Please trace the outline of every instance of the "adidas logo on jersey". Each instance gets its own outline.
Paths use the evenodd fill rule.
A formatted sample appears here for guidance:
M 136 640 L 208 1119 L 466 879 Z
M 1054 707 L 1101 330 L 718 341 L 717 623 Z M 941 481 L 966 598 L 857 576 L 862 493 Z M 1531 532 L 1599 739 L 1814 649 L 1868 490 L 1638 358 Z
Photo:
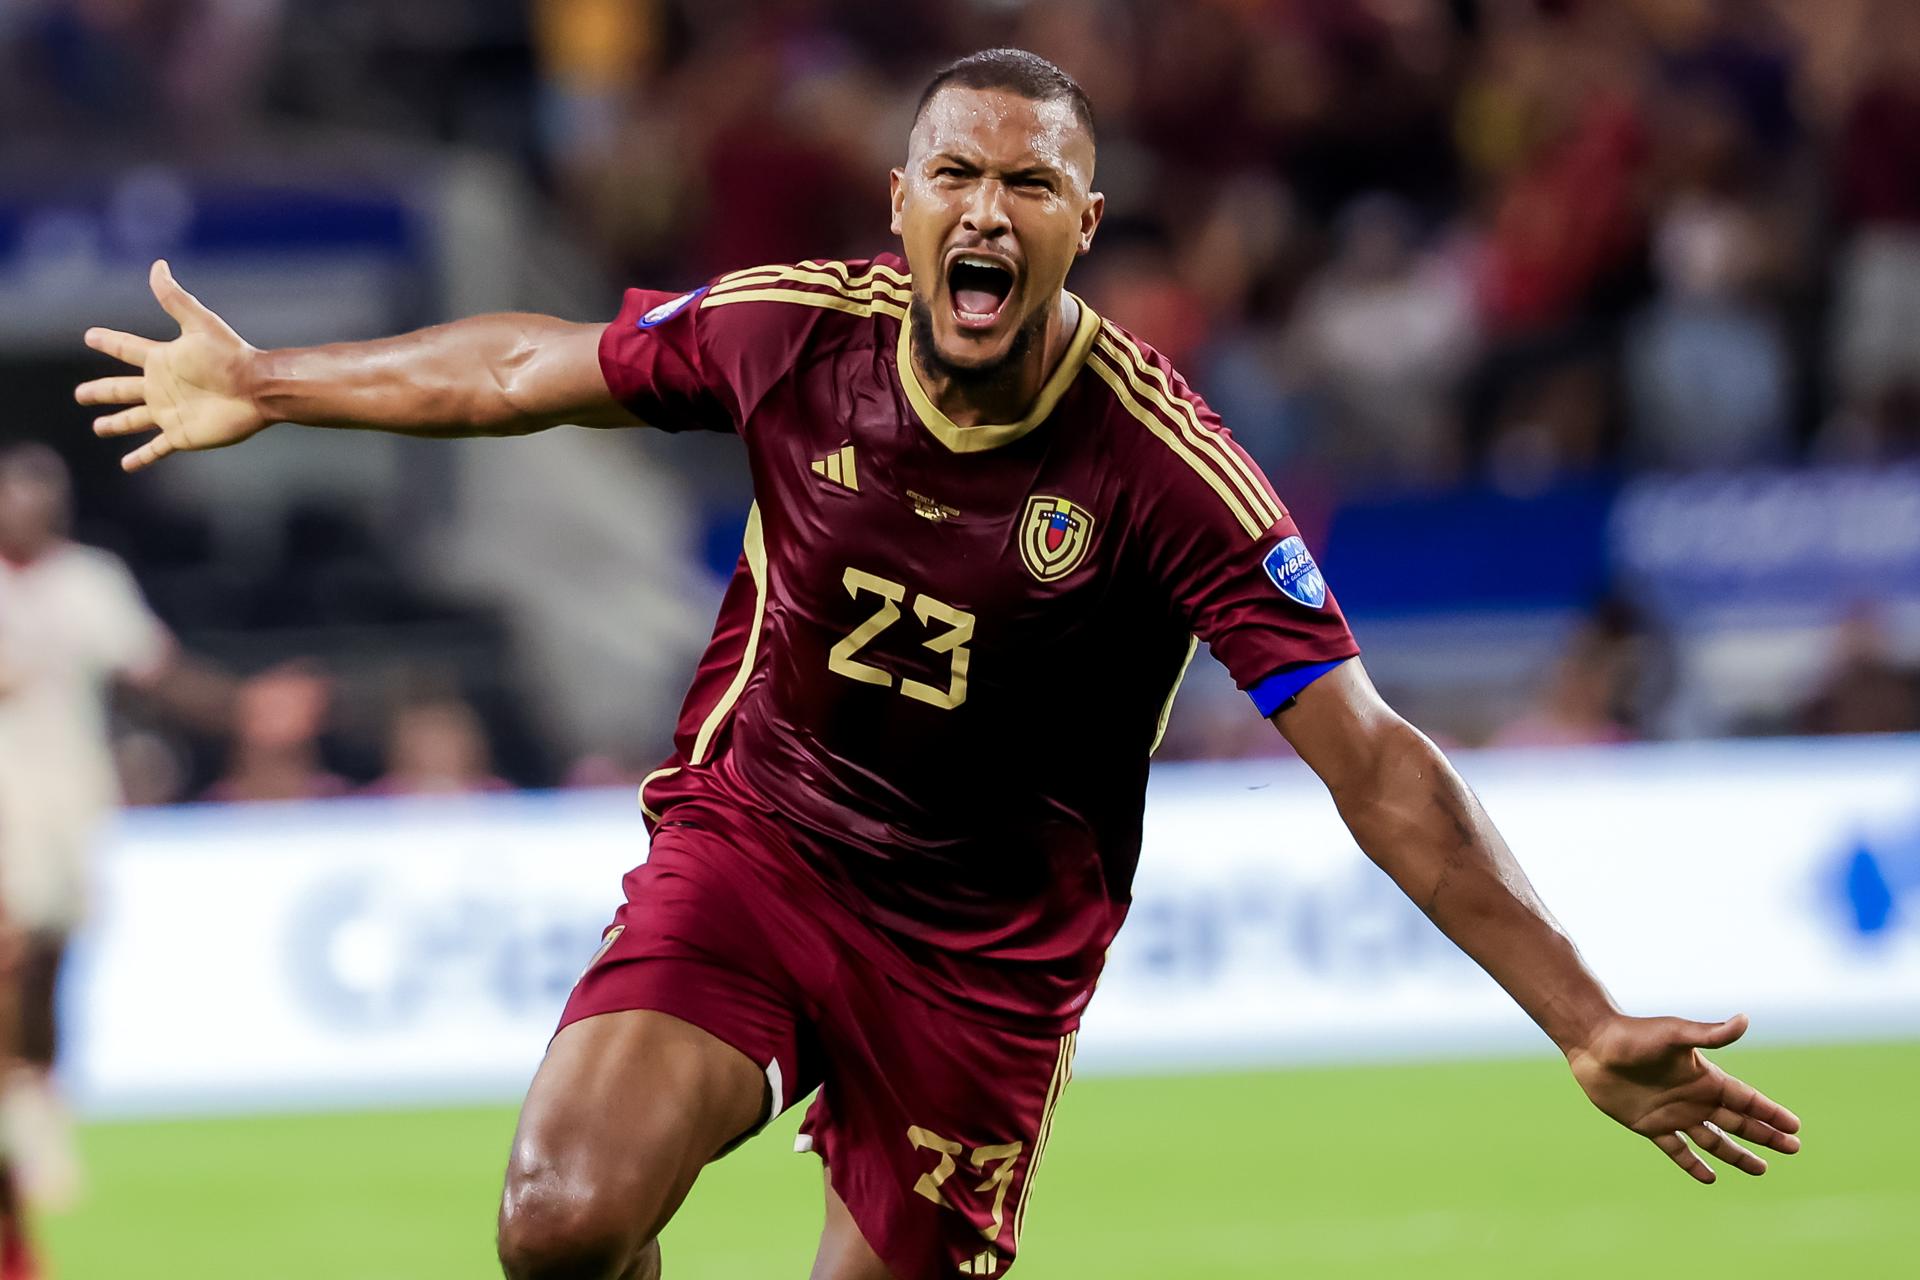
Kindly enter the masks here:
M 959 1264 L 958 1269 L 961 1275 L 989 1277 L 996 1275 L 1000 1268 L 1000 1258 L 995 1249 L 987 1248 L 973 1258 Z
M 810 469 L 833 483 L 857 492 L 859 488 L 855 463 L 854 447 L 849 443 L 827 457 L 813 461 L 810 465 Z

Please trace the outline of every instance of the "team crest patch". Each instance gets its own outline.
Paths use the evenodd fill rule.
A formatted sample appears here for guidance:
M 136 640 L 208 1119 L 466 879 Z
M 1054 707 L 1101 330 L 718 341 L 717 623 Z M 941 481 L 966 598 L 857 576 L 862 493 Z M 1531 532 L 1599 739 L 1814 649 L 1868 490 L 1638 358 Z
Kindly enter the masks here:
M 670 319 L 707 291 L 704 286 L 658 305 L 648 311 L 635 322 L 638 329 L 650 329 Z
M 1296 602 L 1313 609 L 1323 608 L 1327 598 L 1327 588 L 1324 578 L 1302 538 L 1296 535 L 1285 538 L 1266 557 L 1263 563 L 1266 573 L 1282 593 Z
M 1090 512 L 1064 498 L 1036 496 L 1029 499 L 1018 533 L 1018 545 L 1023 562 L 1040 582 L 1052 582 L 1070 574 L 1081 562 L 1090 544 L 1094 521 Z

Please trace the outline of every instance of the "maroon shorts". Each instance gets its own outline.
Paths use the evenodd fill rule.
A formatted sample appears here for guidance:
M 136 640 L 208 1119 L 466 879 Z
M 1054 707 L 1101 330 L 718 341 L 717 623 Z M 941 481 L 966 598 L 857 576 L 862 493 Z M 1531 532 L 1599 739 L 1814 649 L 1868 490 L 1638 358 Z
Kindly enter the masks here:
M 901 1280 L 1002 1275 L 1015 1259 L 1030 1186 L 1046 1145 L 1054 1108 L 1070 1074 L 1076 1035 L 1038 1037 L 958 1017 L 894 982 L 842 939 L 865 924 L 803 876 L 775 879 L 736 847 L 740 838 L 669 817 L 653 838 L 648 862 L 624 877 L 625 899 L 598 955 L 569 998 L 560 1026 L 602 1013 L 635 1009 L 660 1010 L 704 1029 L 764 1067 L 772 1096 L 767 1120 L 818 1088 L 797 1146 L 822 1156 L 832 1185 L 870 1245 Z

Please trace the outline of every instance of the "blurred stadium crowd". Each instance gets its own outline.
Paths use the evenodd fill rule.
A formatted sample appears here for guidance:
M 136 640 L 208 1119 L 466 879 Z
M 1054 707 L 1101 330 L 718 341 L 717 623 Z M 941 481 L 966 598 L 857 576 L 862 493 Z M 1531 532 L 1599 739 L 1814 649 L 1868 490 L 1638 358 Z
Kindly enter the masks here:
M 1016 43 L 1060 61 L 1097 104 L 1107 225 L 1073 283 L 1097 308 L 1169 354 L 1268 471 L 1317 542 L 1367 644 L 1370 601 L 1343 587 L 1343 513 L 1458 494 L 1524 504 L 1644 475 L 1847 468 L 1889 474 L 1920 452 L 1920 11 L 1910 0 L 1054 0 L 772 0 L 301 0 L 8 0 L 0 5 L 0 112 L 15 151 L 73 146 L 181 162 L 313 131 L 475 149 L 508 159 L 606 282 L 678 287 L 742 265 L 888 249 L 883 189 L 928 70 L 959 51 Z M 384 547 L 397 534 L 324 507 L 287 510 L 272 563 L 216 563 L 193 529 L 62 442 L 79 469 L 82 528 L 128 554 L 160 611 L 185 637 L 271 632 L 234 660 L 272 673 L 243 687 L 225 740 L 127 718 L 122 750 L 137 800 L 325 794 L 433 775 L 472 788 L 624 779 L 645 762 L 666 726 L 641 724 L 613 759 L 538 723 L 501 609 L 410 578 Z M 1769 701 L 1701 714 L 1693 684 L 1717 678 L 1679 620 L 1628 578 L 1583 577 L 1547 645 L 1473 680 L 1402 674 L 1395 653 L 1447 646 L 1389 625 L 1376 673 L 1439 737 L 1524 746 L 1708 733 L 1920 730 L 1913 628 L 1868 590 L 1817 621 L 1818 660 Z M 1203 680 L 1167 738 L 1170 755 L 1225 755 L 1277 749 L 1274 734 Z M 379 679 L 331 680 L 329 629 L 402 627 L 410 654 Z M 1462 671 L 1506 606 L 1489 597 L 1479 630 L 1448 632 Z M 714 455 L 647 452 L 699 489 Z M 1805 626 L 1742 625 L 1743 654 Z M 731 564 L 725 517 L 716 517 L 715 564 Z

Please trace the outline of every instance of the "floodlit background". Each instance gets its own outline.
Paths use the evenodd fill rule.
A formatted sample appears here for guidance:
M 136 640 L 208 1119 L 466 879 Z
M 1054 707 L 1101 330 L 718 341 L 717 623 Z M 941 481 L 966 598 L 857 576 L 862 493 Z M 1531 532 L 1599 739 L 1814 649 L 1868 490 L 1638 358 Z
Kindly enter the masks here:
M 1012 42 L 1059 60 L 1095 99 L 1108 220 L 1072 287 L 1177 362 L 1276 481 L 1345 606 L 1388 698 L 1450 748 L 1595 964 L 1636 1012 L 1755 1013 L 1754 1044 L 1724 1058 L 1804 1116 L 1808 1149 L 1759 1183 L 1698 1189 L 1588 1109 L 1537 1035 L 1353 850 L 1316 785 L 1213 663 L 1196 662 L 1160 754 L 1138 904 L 1092 1012 L 1021 1265 L 1030 1277 L 1614 1274 L 1627 1265 L 1755 1275 L 1901 1275 L 1920 1267 L 1911 1083 L 1919 1075 L 1920 611 L 1920 5 L 1908 0 L 885 0 L 0 0 L 0 438 L 48 441 L 74 469 L 78 537 L 122 555 L 185 649 L 218 673 L 275 673 L 212 723 L 146 697 L 117 702 L 113 731 L 130 813 L 101 852 L 95 926 L 66 976 L 63 1080 L 84 1115 L 89 1196 L 44 1227 L 56 1276 L 444 1277 L 488 1274 L 492 1206 L 517 1096 L 644 840 L 630 787 L 657 760 L 735 556 L 749 491 L 737 441 L 562 430 L 529 440 L 447 444 L 277 428 L 243 448 L 124 478 L 69 391 L 106 368 L 77 339 L 88 323 L 167 333 L 144 279 L 153 256 L 259 346 L 367 337 L 492 308 L 608 317 L 623 284 L 679 289 L 748 264 L 887 249 L 884 185 L 924 78 L 956 53 Z M 817 1170 L 771 1136 L 713 1170 L 665 1241 L 676 1280 L 801 1275 L 818 1221 Z

